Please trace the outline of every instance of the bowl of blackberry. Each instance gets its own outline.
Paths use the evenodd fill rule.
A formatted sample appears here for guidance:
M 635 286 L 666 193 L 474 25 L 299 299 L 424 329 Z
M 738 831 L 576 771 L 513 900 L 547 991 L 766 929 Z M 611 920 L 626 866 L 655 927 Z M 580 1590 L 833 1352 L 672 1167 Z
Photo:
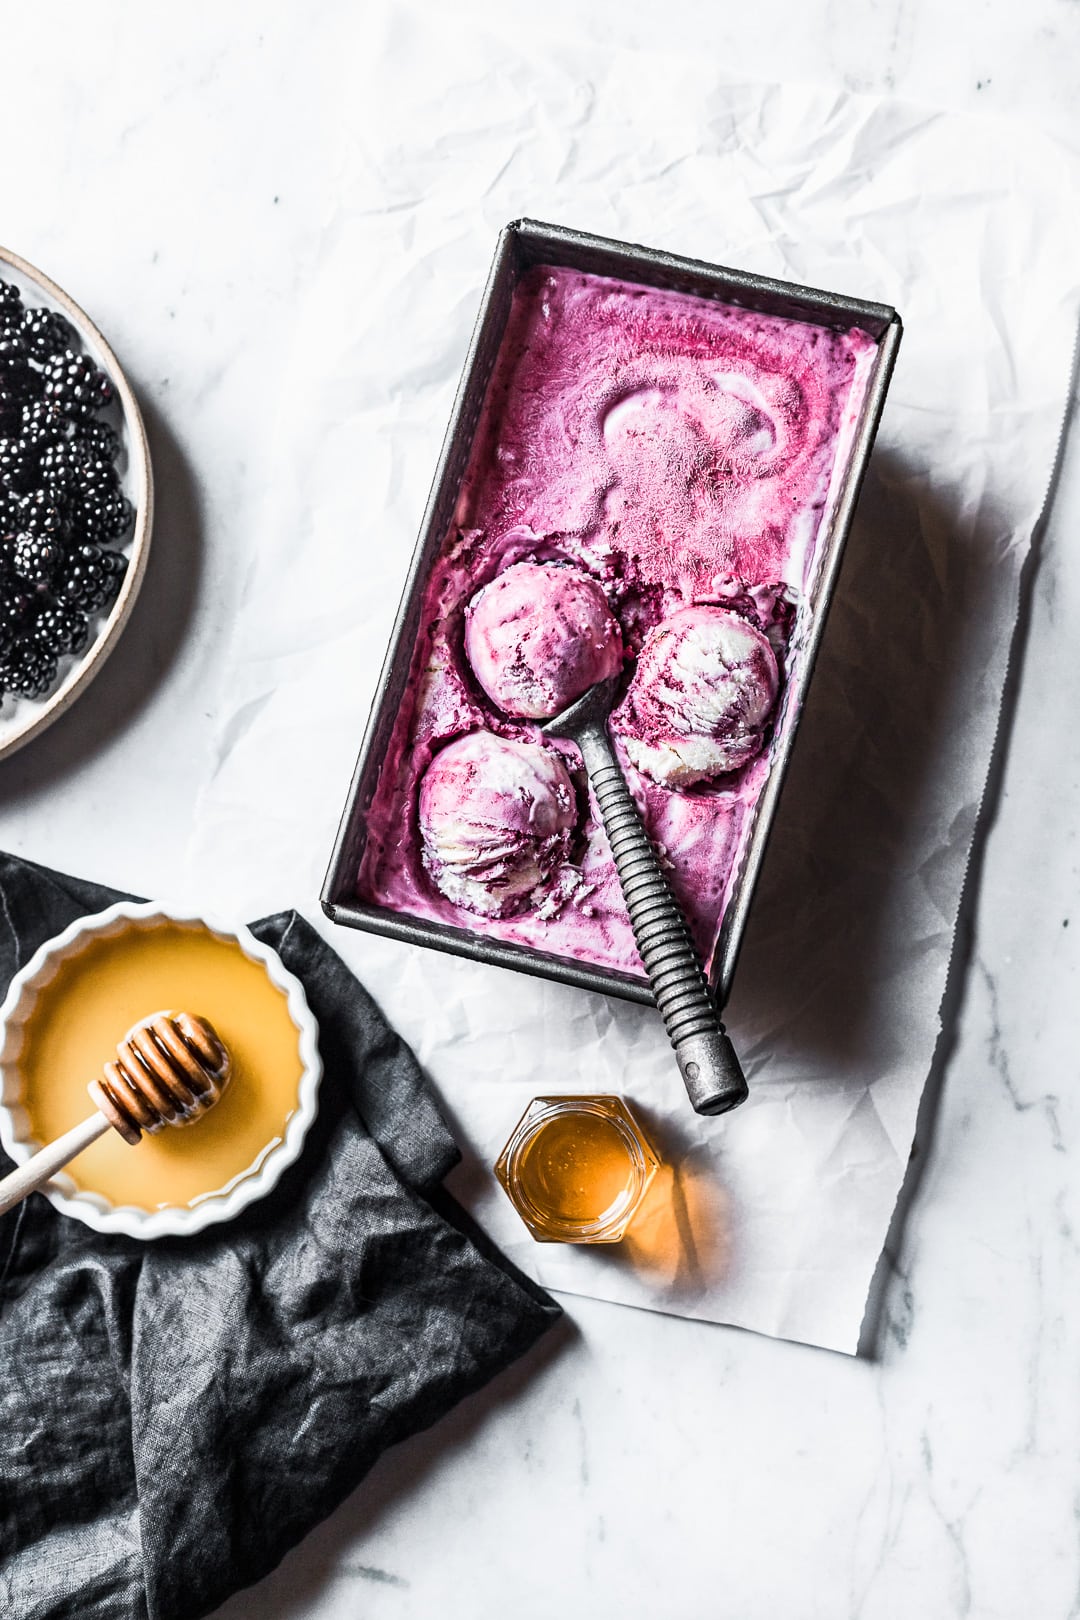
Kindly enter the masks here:
M 68 708 L 100 667 L 124 628 L 144 573 L 152 519 L 152 477 L 144 427 L 134 395 L 109 345 L 83 311 L 50 279 L 16 255 L 0 248 L 0 759 L 29 741 Z

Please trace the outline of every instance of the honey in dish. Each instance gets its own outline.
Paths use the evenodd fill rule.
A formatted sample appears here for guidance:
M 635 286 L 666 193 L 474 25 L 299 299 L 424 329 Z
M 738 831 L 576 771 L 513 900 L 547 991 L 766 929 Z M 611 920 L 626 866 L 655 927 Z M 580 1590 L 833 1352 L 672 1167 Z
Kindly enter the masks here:
M 640 1204 L 659 1162 L 628 1106 L 620 1098 L 607 1095 L 533 1099 L 496 1166 L 496 1174 L 534 1237 L 540 1241 L 609 1242 L 620 1240 Z
M 116 936 L 89 940 L 79 953 L 62 962 L 54 979 L 38 993 L 20 1062 L 24 1083 L 23 1103 L 38 1143 L 50 1142 L 93 1111 L 86 1089 L 135 1023 L 158 1010 L 186 1010 L 209 1019 L 230 1052 L 233 1076 L 220 1099 L 198 1120 L 145 1136 L 133 1148 L 112 1130 L 72 1160 L 65 1171 L 80 1189 L 96 1192 L 114 1203 L 152 1210 L 193 1205 L 253 1170 L 282 1139 L 289 1118 L 296 1109 L 303 1064 L 285 993 L 271 982 L 263 965 L 248 958 L 238 944 L 197 925 L 133 921 Z

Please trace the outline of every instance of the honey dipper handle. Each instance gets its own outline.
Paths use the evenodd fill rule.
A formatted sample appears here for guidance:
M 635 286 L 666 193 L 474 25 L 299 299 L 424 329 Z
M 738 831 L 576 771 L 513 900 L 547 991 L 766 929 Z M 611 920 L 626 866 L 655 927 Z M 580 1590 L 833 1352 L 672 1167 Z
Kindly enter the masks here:
M 699 1114 L 717 1115 L 744 1102 L 749 1092 L 739 1061 L 714 1005 L 698 953 L 681 910 L 669 886 L 614 753 L 602 721 L 595 720 L 575 728 L 572 734 L 579 746 L 604 823 L 638 949 L 674 1051 L 692 1105 Z
M 69 1161 L 112 1128 L 109 1121 L 99 1112 L 95 1113 L 40 1150 L 25 1163 L 0 1180 L 0 1214 L 5 1213 L 32 1192 L 41 1188 Z

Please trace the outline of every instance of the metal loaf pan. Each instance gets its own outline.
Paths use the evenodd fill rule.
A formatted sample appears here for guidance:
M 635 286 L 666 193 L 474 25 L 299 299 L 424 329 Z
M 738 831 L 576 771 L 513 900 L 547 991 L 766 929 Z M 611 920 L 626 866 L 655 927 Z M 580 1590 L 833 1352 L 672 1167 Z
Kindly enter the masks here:
M 514 944 L 498 942 L 469 930 L 405 915 L 360 901 L 355 888 L 366 836 L 366 818 L 406 684 L 426 580 L 449 532 L 477 424 L 519 277 L 535 264 L 550 264 L 688 294 L 832 328 L 861 328 L 877 341 L 877 351 L 809 602 L 809 626 L 799 667 L 788 688 L 794 722 L 777 742 L 712 959 L 711 984 L 721 1006 L 728 997 L 754 888 L 758 878 L 860 486 L 870 454 L 903 327 L 893 308 L 527 220 L 510 223 L 500 236 L 370 715 L 321 897 L 324 912 L 337 923 L 646 1004 L 654 1000 L 647 984 L 637 978 Z

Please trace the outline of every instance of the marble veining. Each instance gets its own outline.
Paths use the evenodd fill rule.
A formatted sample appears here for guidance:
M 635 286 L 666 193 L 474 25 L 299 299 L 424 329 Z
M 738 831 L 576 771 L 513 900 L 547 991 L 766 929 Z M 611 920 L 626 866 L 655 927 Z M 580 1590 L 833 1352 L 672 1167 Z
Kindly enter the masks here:
M 986 1041 L 988 1061 L 1016 1112 L 1021 1115 L 1035 1108 L 1043 1114 L 1055 1152 L 1066 1153 L 1066 1145 L 1062 1136 L 1058 1113 L 1060 1100 L 1055 1091 L 1036 1096 L 1024 1097 L 1019 1090 L 1011 1069 L 1009 1050 L 1002 1032 L 999 1009 L 999 995 L 995 975 L 980 954 L 973 963 L 985 989 L 987 1028 Z

